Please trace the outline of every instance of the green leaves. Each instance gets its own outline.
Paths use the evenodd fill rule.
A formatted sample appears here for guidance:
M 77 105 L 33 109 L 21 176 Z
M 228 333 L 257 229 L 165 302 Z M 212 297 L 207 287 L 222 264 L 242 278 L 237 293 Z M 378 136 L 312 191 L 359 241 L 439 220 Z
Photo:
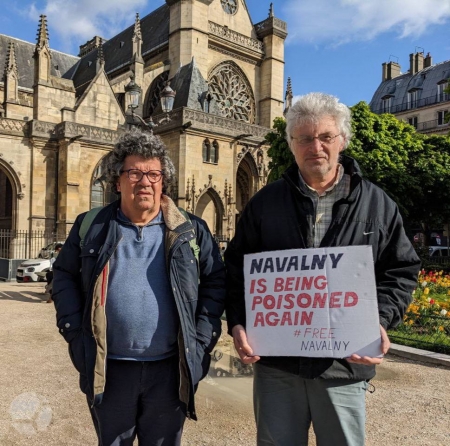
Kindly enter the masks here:
M 367 103 L 361 102 L 351 107 L 353 136 L 346 153 L 350 156 L 354 157 L 360 166 L 365 177 L 386 191 L 397 203 L 404 218 L 406 227 L 437 227 L 450 221 L 450 140 L 449 136 L 418 134 L 414 127 L 389 114 L 378 115 L 371 112 Z M 271 146 L 267 154 L 271 156 L 269 182 L 280 178 L 285 169 L 293 162 L 294 158 L 288 146 L 285 133 L 286 123 L 283 118 L 275 118 L 272 132 L 266 134 L 266 140 Z

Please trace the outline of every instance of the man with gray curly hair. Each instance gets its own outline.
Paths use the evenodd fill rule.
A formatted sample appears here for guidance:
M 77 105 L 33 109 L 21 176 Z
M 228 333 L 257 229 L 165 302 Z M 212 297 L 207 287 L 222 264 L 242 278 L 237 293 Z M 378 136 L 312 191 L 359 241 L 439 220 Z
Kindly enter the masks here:
M 55 302 L 59 330 L 69 344 L 70 357 L 80 376 L 80 387 L 86 395 L 100 445 L 131 445 L 137 436 L 140 445 L 179 445 L 185 417 L 196 419 L 194 396 L 199 381 L 208 373 L 210 354 L 220 335 L 225 295 L 225 271 L 219 250 L 204 220 L 179 210 L 172 200 L 165 194 L 175 175 L 175 168 L 160 137 L 135 129 L 123 134 L 106 160 L 106 173 L 112 189 L 120 195 L 119 200 L 97 211 L 85 235 L 82 228 L 86 213 L 78 216 L 63 249 L 54 266 L 53 298 Z
M 362 245 L 371 245 L 373 250 L 377 292 L 382 353 L 386 355 L 390 344 L 386 330 L 401 323 L 416 283 L 420 262 L 410 242 L 406 236 L 397 206 L 382 190 L 363 178 L 356 162 L 351 158 L 342 154 L 351 139 L 351 111 L 335 97 L 321 93 L 311 93 L 302 97 L 290 108 L 286 118 L 286 137 L 296 162 L 283 174 L 283 178 L 263 188 L 248 203 L 238 224 L 235 235 L 225 254 L 228 294 L 226 308 L 228 327 L 242 361 L 247 364 L 254 363 L 254 405 L 257 428 L 257 446 L 276 446 L 308 445 L 308 429 L 313 426 L 318 446 L 363 446 L 365 442 L 365 394 L 369 380 L 375 376 L 375 365 L 381 362 L 383 358 L 352 355 L 344 359 L 272 356 L 256 357 L 248 342 L 245 327 L 246 321 L 244 287 L 243 260 L 245 254 L 292 249 Z

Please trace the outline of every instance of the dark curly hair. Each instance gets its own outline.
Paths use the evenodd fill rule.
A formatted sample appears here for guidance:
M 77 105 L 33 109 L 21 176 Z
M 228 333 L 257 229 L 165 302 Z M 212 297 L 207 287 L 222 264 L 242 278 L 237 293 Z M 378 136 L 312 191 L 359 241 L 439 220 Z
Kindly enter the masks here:
M 104 162 L 106 179 L 115 193 L 119 193 L 117 190 L 116 185 L 120 176 L 126 157 L 134 155 L 147 159 L 154 158 L 160 160 L 163 172 L 163 192 L 165 193 L 175 177 L 175 168 L 166 148 L 161 139 L 149 132 L 145 132 L 137 128 L 134 128 L 122 134 L 112 150 L 106 157 Z

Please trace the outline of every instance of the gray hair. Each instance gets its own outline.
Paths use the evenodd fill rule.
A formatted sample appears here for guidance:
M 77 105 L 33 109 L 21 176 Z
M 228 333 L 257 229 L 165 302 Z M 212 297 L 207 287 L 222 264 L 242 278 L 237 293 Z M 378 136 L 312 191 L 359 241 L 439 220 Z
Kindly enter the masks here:
M 158 159 L 161 163 L 162 169 L 164 174 L 162 178 L 163 184 L 163 192 L 165 193 L 175 177 L 175 168 L 173 163 L 168 154 L 166 147 L 158 135 L 156 136 L 149 132 L 145 132 L 137 128 L 134 128 L 122 134 L 112 150 L 107 156 L 105 160 L 105 176 L 110 185 L 112 190 L 118 194 L 116 185 L 121 174 L 126 157 L 135 155 L 147 159 Z
M 334 96 L 322 93 L 310 93 L 300 97 L 288 111 L 286 117 L 286 135 L 289 146 L 291 146 L 291 133 L 296 126 L 311 123 L 317 124 L 324 116 L 330 116 L 334 118 L 339 131 L 345 142 L 344 148 L 347 147 L 352 136 L 351 117 L 350 109 L 342 103 L 340 103 L 338 98 Z

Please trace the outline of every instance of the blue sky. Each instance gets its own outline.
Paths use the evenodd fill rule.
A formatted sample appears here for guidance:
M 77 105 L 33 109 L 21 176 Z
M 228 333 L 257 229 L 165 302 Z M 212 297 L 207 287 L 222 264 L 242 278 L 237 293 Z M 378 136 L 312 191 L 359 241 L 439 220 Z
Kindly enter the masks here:
M 409 54 L 418 51 L 431 52 L 434 64 L 450 59 L 450 0 L 273 0 L 275 16 L 287 22 L 289 34 L 285 50 L 285 85 L 287 77 L 291 77 L 294 96 L 314 91 L 320 91 L 336 95 L 345 103 L 350 106 L 362 100 L 369 102 L 381 79 L 381 63 L 393 60 L 399 62 L 404 73 L 409 69 Z M 51 49 L 78 55 L 78 46 L 96 35 L 108 38 L 133 23 L 136 11 L 142 17 L 161 5 L 165 0 L 44 0 L 7 2 L 3 0 L 0 22 L 0 33 L 35 43 L 39 17 L 42 13 L 47 15 Z M 254 24 L 268 17 L 270 1 L 260 0 L 246 0 Z

